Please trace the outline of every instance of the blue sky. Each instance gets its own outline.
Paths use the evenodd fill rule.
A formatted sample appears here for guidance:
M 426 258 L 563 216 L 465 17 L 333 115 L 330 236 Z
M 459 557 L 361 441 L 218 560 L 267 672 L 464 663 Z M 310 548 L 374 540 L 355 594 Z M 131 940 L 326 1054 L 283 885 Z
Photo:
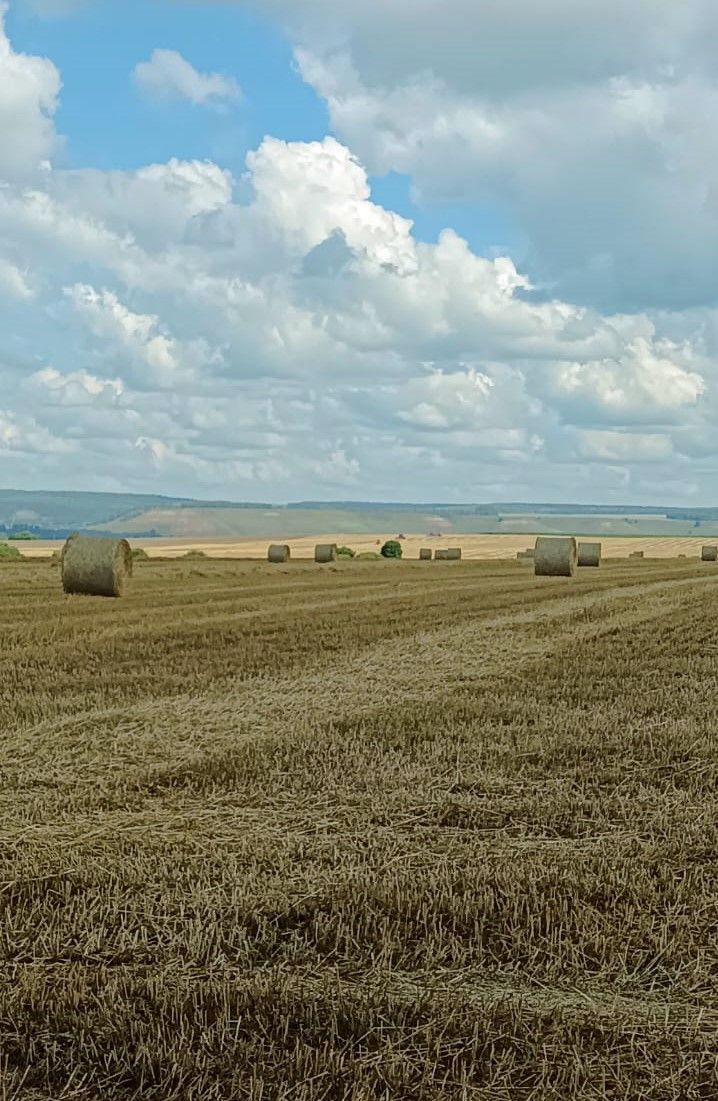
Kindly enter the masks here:
M 538 15 L 531 0 L 484 6 L 472 0 L 301 0 L 86 0 L 0 0 L 0 461 L 6 486 L 164 492 L 217 499 L 556 500 L 715 503 L 718 327 L 714 258 L 718 249 L 718 65 L 707 45 L 718 33 L 718 11 L 705 0 L 687 0 L 679 22 L 672 1 L 558 0 Z
M 71 167 L 131 168 L 171 158 L 217 158 L 235 171 L 241 171 L 247 151 L 256 146 L 267 132 L 289 140 L 311 140 L 323 137 L 329 127 L 325 105 L 294 71 L 291 45 L 276 24 L 230 5 L 198 3 L 164 3 L 145 0 L 94 0 L 61 17 L 50 17 L 21 2 L 10 6 L 7 27 L 17 50 L 51 57 L 62 73 L 63 92 L 56 118 L 57 129 L 67 137 L 66 163 Z M 234 76 L 243 88 L 243 101 L 217 116 L 198 108 L 189 111 L 186 104 L 151 104 L 135 89 L 129 77 L 136 63 L 147 60 L 156 47 L 177 50 L 200 71 L 217 71 Z
M 326 104 L 296 71 L 291 41 L 276 22 L 233 4 L 164 0 L 91 0 L 58 17 L 22 1 L 10 6 L 7 26 L 17 50 L 51 57 L 62 73 L 63 89 L 55 124 L 67 143 L 59 164 L 74 168 L 131 169 L 170 158 L 214 160 L 241 175 L 246 155 L 268 134 L 289 141 L 320 141 L 331 129 Z M 375 200 L 414 220 L 416 238 L 433 242 L 442 228 L 450 224 L 477 249 L 520 248 L 521 236 L 499 205 L 458 200 L 414 202 L 409 175 L 390 172 L 370 180 Z M 242 88 L 242 100 L 218 114 L 182 103 L 150 103 L 127 77 L 137 63 L 148 59 L 155 48 L 176 50 L 201 72 L 218 72 L 234 77 Z

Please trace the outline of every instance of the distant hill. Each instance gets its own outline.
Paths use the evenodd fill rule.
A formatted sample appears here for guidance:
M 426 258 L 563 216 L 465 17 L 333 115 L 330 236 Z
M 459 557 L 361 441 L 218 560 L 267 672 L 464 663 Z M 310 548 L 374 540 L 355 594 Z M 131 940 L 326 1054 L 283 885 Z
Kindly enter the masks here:
M 71 531 L 89 528 L 113 530 L 112 525 L 125 520 L 136 534 L 141 527 L 134 522 L 137 518 L 154 509 L 170 510 L 189 509 L 200 507 L 204 510 L 215 508 L 239 509 L 272 506 L 243 505 L 225 501 L 208 502 L 185 498 L 175 498 L 159 495 L 101 493 L 66 491 L 33 491 L 0 489 L 0 532 L 27 530 L 44 538 L 61 537 Z M 148 530 L 144 534 L 155 534 Z
M 328 533 L 496 533 L 564 533 L 637 536 L 654 535 L 696 535 L 710 537 L 718 534 L 718 508 L 686 508 L 664 507 L 507 502 L 473 504 L 310 501 L 282 504 L 210 501 L 154 495 L 10 490 L 0 490 L 0 536 L 25 529 L 42 538 L 60 538 L 75 530 L 141 537 L 245 537 L 317 535 Z

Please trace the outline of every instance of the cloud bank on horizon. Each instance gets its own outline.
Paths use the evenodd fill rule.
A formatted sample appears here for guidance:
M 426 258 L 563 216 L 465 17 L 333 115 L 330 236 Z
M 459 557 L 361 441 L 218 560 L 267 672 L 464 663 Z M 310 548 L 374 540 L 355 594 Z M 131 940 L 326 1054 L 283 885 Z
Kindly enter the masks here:
M 366 0 L 338 5 L 330 0 L 233 0 L 274 19 L 291 39 L 301 76 L 328 105 L 332 131 L 318 141 L 267 136 L 249 151 L 243 176 L 217 160 L 172 158 L 128 168 L 67 167 L 57 121 L 63 78 L 52 58 L 17 50 L 0 15 L 0 457 L 5 486 L 146 491 L 241 499 L 560 500 L 715 503 L 717 284 L 712 277 L 718 244 L 718 151 L 710 122 L 718 102 L 718 64 L 709 47 L 718 19 L 714 4 L 604 0 L 586 5 L 549 0 L 539 20 L 527 0 L 477 5 L 471 0 Z M 408 175 L 416 202 L 502 203 L 528 242 L 523 258 L 477 254 L 449 224 L 433 242 L 419 239 L 411 220 L 372 199 L 371 179 L 392 172 Z M 206 112 L 240 110 L 244 74 L 212 70 L 160 44 L 127 69 L 128 92 Z

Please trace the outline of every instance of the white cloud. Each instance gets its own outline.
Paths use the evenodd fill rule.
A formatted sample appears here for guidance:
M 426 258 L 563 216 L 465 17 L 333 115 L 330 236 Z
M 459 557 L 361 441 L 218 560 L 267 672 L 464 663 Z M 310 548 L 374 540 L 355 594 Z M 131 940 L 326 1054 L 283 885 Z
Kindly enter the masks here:
M 580 430 L 579 434 L 581 454 L 586 458 L 613 461 L 624 461 L 641 462 L 669 458 L 673 451 L 672 443 L 669 437 L 663 434 L 624 433 L 612 431 Z
M 74 444 L 69 440 L 55 436 L 42 425 L 38 424 L 33 416 L 19 414 L 13 410 L 0 410 L 0 453 L 6 463 L 15 458 L 20 459 L 24 456 L 40 453 L 53 456 L 65 454 L 75 450 Z
M 310 468 L 315 477 L 320 478 L 325 485 L 356 486 L 360 484 L 359 478 L 361 470 L 360 462 L 355 458 L 348 457 L 343 447 L 337 447 L 331 451 L 319 461 L 311 464 Z
M 200 73 L 177 51 L 166 49 L 155 49 L 149 61 L 138 63 L 133 72 L 134 79 L 142 93 L 151 99 L 166 100 L 186 100 L 195 105 L 206 106 L 219 106 L 238 101 L 241 97 L 240 87 L 233 78 L 216 73 L 206 74 Z
M 52 118 L 56 110 L 61 83 L 58 71 L 49 59 L 28 56 L 14 51 L 6 34 L 4 22 L 8 4 L 0 0 L 0 179 L 24 179 L 35 175 L 40 169 L 41 163 L 54 154 L 58 144 Z
M 369 202 L 370 191 L 365 171 L 348 149 L 329 136 L 321 142 L 289 143 L 266 137 L 257 151 L 250 153 L 247 161 L 257 198 L 256 208 L 272 227 L 281 231 L 292 248 L 302 254 L 325 241 L 337 230 L 351 249 L 359 250 L 375 263 L 389 265 L 402 272 L 416 270 L 415 245 L 410 235 L 412 222 Z
M 223 359 L 219 350 L 211 351 L 206 341 L 201 338 L 186 344 L 178 341 L 164 329 L 157 316 L 137 313 L 127 308 L 112 291 L 105 289 L 98 291 L 90 285 L 76 284 L 63 290 L 87 325 L 91 333 L 108 346 L 111 353 L 118 348 L 121 355 L 130 357 L 130 365 L 138 364 L 140 370 L 127 373 L 139 389 L 151 388 L 164 389 L 190 384 L 196 372 L 204 368 L 221 364 Z
M 9 260 L 0 257 L 0 293 L 22 300 L 32 299 L 34 293 L 30 284 L 27 273 L 20 270 L 20 268 Z
M 413 191 L 420 199 L 457 198 L 499 208 L 525 246 L 525 270 L 555 295 L 610 311 L 715 304 L 713 259 L 718 249 L 718 141 L 712 121 L 718 109 L 718 65 L 708 45 L 718 32 L 718 9 L 712 1 L 620 0 L 579 4 L 566 0 L 477 3 L 473 0 L 419 0 L 413 4 L 377 0 L 339 5 L 331 0 L 236 0 L 282 18 L 294 42 L 302 76 L 327 102 L 333 131 L 375 175 L 392 170 L 409 174 Z
M 44 391 L 49 399 L 66 406 L 87 405 L 99 403 L 114 405 L 126 389 L 121 379 L 101 379 L 85 371 L 71 372 L 66 375 L 51 367 L 46 367 L 34 373 L 30 378 L 36 387 Z

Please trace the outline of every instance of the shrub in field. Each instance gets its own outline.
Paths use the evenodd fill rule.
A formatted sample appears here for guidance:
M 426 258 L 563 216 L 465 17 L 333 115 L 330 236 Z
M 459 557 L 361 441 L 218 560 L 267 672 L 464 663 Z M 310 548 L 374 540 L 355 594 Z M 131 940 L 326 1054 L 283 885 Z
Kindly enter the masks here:
M 206 558 L 207 556 L 205 552 L 200 550 L 188 550 L 182 557 L 186 559 L 191 559 Z
M 385 558 L 401 558 L 403 550 L 401 544 L 398 540 L 389 540 L 385 542 L 381 548 L 381 556 Z
M 15 547 L 10 546 L 9 544 L 4 543 L 0 545 L 0 560 L 16 560 L 22 557 L 19 550 Z
M 375 560 L 373 561 L 381 560 L 381 555 L 375 552 L 370 551 L 360 553 L 355 556 L 357 560 Z
M 337 549 L 337 556 L 349 557 L 351 558 L 355 557 L 356 553 L 353 549 L 347 546 L 342 546 Z
M 13 532 L 8 535 L 8 539 L 14 541 L 32 541 L 37 539 L 38 537 L 32 533 L 27 531 L 23 531 L 19 532 Z
M 135 560 L 139 560 L 148 559 L 149 557 L 144 548 L 136 547 L 132 549 L 132 558 Z

